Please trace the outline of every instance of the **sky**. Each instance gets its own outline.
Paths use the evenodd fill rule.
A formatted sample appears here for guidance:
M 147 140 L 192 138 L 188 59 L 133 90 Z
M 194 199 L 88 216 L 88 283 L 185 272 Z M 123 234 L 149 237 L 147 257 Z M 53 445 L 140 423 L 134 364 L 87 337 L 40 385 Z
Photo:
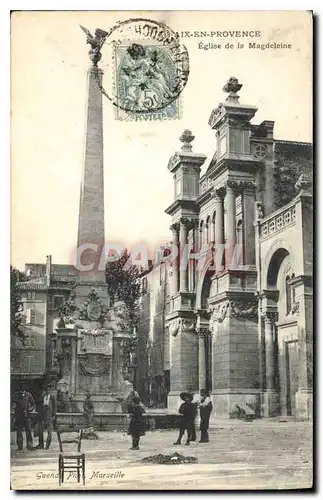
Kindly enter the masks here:
M 46 255 L 51 254 L 54 263 L 70 263 L 76 244 L 80 186 L 83 156 L 86 101 L 86 74 L 90 63 L 84 34 L 79 27 L 80 23 L 93 31 L 98 27 L 108 31 L 117 21 L 135 17 L 142 17 L 163 21 L 175 31 L 260 30 L 261 38 L 246 40 L 244 49 L 224 49 L 225 42 L 236 43 L 241 39 L 183 38 L 190 57 L 190 76 L 181 97 L 181 119 L 156 122 L 117 122 L 112 104 L 103 96 L 105 201 L 106 237 L 108 241 L 132 246 L 145 242 L 150 249 L 170 239 L 170 218 L 164 211 L 173 200 L 173 178 L 167 167 L 169 158 L 181 145 L 178 139 L 184 129 L 190 129 L 195 137 L 193 151 L 207 155 L 206 167 L 215 150 L 215 135 L 207 123 L 211 112 L 226 97 L 221 89 L 230 76 L 236 76 L 242 84 L 240 102 L 259 107 L 253 123 L 269 120 L 275 121 L 275 138 L 279 139 L 312 142 L 312 55 L 311 14 L 302 11 L 213 12 L 29 12 L 14 12 L 11 27 L 11 263 L 22 270 L 25 262 L 44 262 Z M 292 44 L 292 49 L 260 50 L 247 48 L 250 41 Z M 221 49 L 202 50 L 197 47 L 200 42 L 222 43 Z M 111 71 L 111 61 L 104 60 L 98 64 L 107 71 Z

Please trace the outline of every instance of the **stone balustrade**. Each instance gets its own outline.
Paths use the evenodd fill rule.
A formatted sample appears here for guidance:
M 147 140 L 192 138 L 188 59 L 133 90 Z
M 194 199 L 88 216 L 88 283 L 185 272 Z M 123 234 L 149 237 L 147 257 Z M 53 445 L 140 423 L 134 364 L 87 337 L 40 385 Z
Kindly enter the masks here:
M 202 194 L 207 191 L 207 190 L 213 186 L 213 180 L 207 177 L 206 178 L 202 178 L 200 182 L 200 194 Z
M 276 211 L 260 221 L 260 238 L 262 239 L 270 236 L 295 223 L 296 221 L 296 206 L 295 202 L 294 202 Z

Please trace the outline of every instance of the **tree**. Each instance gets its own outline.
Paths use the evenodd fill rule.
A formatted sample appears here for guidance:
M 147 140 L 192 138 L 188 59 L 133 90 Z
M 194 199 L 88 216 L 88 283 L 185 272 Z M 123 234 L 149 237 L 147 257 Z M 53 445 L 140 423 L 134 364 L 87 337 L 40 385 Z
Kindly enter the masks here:
M 11 301 L 11 322 L 10 327 L 11 339 L 15 338 L 20 340 L 24 344 L 26 336 L 23 330 L 22 323 L 22 318 L 23 305 L 21 300 L 21 296 L 18 289 L 17 284 L 21 281 L 26 281 L 27 279 L 24 273 L 20 271 L 12 266 L 10 266 L 10 289 L 11 293 L 10 297 Z
M 129 328 L 132 334 L 131 338 L 127 341 L 125 343 L 123 351 L 124 353 L 124 361 L 127 368 L 129 368 L 131 354 L 135 353 L 137 339 L 136 330 L 139 319 L 139 309 L 138 300 L 140 296 L 140 281 L 139 277 L 140 271 L 138 267 L 131 264 L 129 251 L 125 249 L 119 259 L 112 262 L 107 263 L 105 272 L 109 295 L 112 305 L 118 301 L 122 301 L 127 305 L 129 312 Z

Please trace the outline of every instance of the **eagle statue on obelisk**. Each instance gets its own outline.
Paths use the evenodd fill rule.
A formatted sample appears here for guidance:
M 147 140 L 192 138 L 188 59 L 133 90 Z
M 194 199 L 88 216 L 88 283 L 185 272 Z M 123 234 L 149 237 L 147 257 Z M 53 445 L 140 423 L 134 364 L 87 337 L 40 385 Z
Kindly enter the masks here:
M 80 27 L 84 32 L 87 36 L 87 43 L 91 45 L 91 48 L 89 52 L 89 56 L 91 61 L 93 62 L 93 66 L 97 66 L 98 63 L 102 57 L 101 50 L 107 36 L 108 36 L 108 32 L 100 29 L 95 29 L 95 36 L 92 35 L 90 31 L 86 28 L 80 24 Z

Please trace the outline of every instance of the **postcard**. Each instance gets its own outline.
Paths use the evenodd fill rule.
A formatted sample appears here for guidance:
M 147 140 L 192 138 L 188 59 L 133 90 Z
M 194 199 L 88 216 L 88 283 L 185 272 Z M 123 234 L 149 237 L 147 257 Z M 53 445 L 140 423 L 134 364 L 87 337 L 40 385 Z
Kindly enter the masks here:
M 313 327 L 312 308 L 313 216 L 312 87 L 313 17 L 311 11 L 14 11 L 11 18 L 11 396 L 11 490 L 283 490 L 312 488 Z

